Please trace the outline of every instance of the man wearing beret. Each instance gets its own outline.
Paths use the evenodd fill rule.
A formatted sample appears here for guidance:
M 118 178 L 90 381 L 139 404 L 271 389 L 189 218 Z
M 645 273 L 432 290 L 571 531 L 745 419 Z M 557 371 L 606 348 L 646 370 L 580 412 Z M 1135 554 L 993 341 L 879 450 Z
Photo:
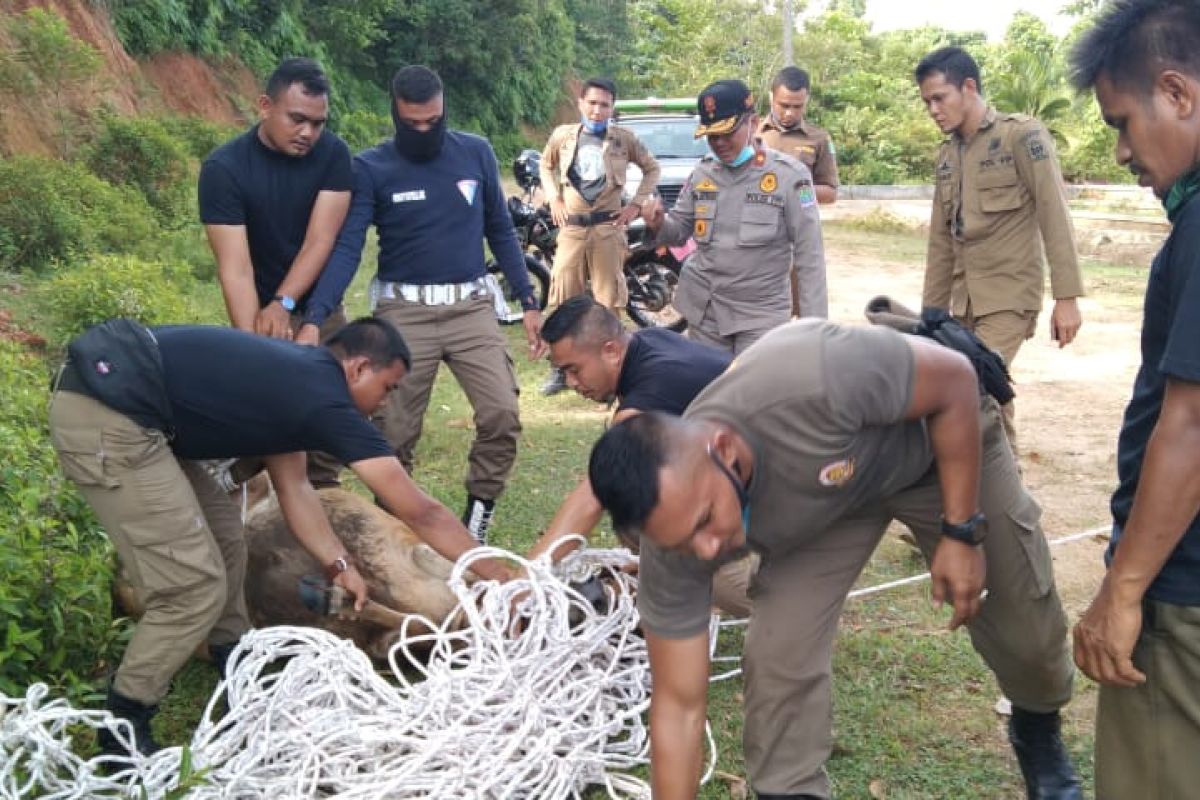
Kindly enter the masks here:
M 791 156 L 760 146 L 755 139 L 758 121 L 751 92 L 741 80 L 720 80 L 706 87 L 698 97 L 699 126 L 695 137 L 706 136 L 712 152 L 696 166 L 674 208 L 667 214 L 659 202 L 648 205 L 644 215 L 659 244 L 678 245 L 693 237 L 698 247 L 680 278 L 673 304 L 687 320 L 689 338 L 738 354 L 774 327 L 790 319 L 792 308 L 789 272 L 794 263 L 799 282 L 800 316 L 827 317 L 826 273 L 816 195 L 809 169 Z

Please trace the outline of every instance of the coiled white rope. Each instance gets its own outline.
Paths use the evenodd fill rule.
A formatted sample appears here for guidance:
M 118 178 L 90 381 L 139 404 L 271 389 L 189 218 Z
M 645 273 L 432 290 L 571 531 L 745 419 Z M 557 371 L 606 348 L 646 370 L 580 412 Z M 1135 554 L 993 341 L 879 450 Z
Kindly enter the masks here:
M 197 800 L 212 798 L 578 798 L 584 786 L 603 786 L 611 798 L 649 798 L 648 785 L 628 771 L 647 762 L 648 738 L 641 718 L 649 704 L 649 673 L 644 641 L 636 634 L 635 579 L 621 569 L 633 560 L 627 551 L 578 550 L 553 569 L 544 558 L 530 563 L 492 547 L 471 551 L 455 567 L 449 581 L 467 625 L 422 620 L 434 633 L 412 634 L 405 629 L 390 654 L 391 674 L 382 678 L 354 645 L 319 629 L 283 627 L 250 631 L 230 656 L 227 679 L 214 691 L 188 751 L 201 783 L 186 795 Z M 47 688 L 39 683 L 21 699 L 0 698 L 0 798 L 160 798 L 177 786 L 184 755 L 180 748 L 168 748 L 154 755 L 84 760 L 71 752 L 71 729 L 108 727 L 128 743 L 129 725 L 101 711 L 78 711 L 60 700 L 46 702 Z M 497 556 L 519 562 L 529 577 L 504 584 L 463 580 L 474 559 Z M 597 573 L 603 576 L 608 608 L 601 612 L 563 582 Z M 519 636 L 511 633 L 519 621 L 525 628 Z M 427 661 L 416 652 L 430 647 Z M 222 702 L 229 710 L 217 719 Z

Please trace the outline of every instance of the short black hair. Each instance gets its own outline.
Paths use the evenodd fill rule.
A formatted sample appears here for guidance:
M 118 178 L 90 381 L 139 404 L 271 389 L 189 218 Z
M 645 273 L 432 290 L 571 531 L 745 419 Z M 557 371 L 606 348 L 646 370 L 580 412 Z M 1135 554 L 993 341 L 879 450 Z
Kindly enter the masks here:
M 1174 69 L 1200 79 L 1200 4 L 1193 0 L 1116 0 L 1107 4 L 1092 28 L 1085 32 L 1070 51 L 1069 60 L 1072 85 L 1081 90 L 1091 88 L 1102 75 L 1113 83 L 1128 88 L 1149 89 L 1163 69 Z
M 421 65 L 409 65 L 399 69 L 394 75 L 391 82 L 391 93 L 393 98 L 409 103 L 419 104 L 427 102 L 444 93 L 443 85 L 437 73 L 427 66 Z
M 982 93 L 983 89 L 978 65 L 974 58 L 963 49 L 956 46 L 947 46 L 927 54 L 918 64 L 914 72 L 914 78 L 918 85 L 935 72 L 944 74 L 946 81 L 961 89 L 968 78 L 974 80 L 977 92 Z
M 590 455 L 588 473 L 593 492 L 601 505 L 611 516 L 614 528 L 623 538 L 634 539 L 640 537 L 642 528 L 659 501 L 659 471 L 674 460 L 671 451 L 681 419 L 662 412 L 650 411 L 626 419 L 610 428 L 596 443 Z
M 615 83 L 610 79 L 603 77 L 591 77 L 584 81 L 580 88 L 579 97 L 582 99 L 590 88 L 596 88 L 609 93 L 614 102 L 617 97 L 617 92 Z
M 302 85 L 305 94 L 316 97 L 327 96 L 330 91 L 330 83 L 319 63 L 311 58 L 298 57 L 284 60 L 269 77 L 265 89 L 265 94 L 274 101 L 292 85 L 298 83 Z
M 606 340 L 620 337 L 624 330 L 619 318 L 611 311 L 597 302 L 588 294 L 584 293 L 568 299 L 546 318 L 541 331 L 542 339 L 550 344 L 555 344 L 567 336 L 580 340 L 587 339 Z
M 411 353 L 398 329 L 390 321 L 368 316 L 354 320 L 334 333 L 324 344 L 341 360 L 365 355 L 371 367 L 376 370 L 388 368 L 398 360 L 404 363 L 406 370 L 411 368 Z
M 795 66 L 786 66 L 775 75 L 770 87 L 772 93 L 781 86 L 790 91 L 808 90 L 810 86 L 810 77 L 808 71 Z

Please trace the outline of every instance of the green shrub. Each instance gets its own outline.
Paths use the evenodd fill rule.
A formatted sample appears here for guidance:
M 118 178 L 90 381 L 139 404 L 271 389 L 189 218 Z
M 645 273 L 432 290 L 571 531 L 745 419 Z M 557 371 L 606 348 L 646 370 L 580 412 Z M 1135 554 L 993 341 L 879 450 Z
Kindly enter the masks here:
M 240 133 L 238 128 L 210 121 L 198 116 L 180 115 L 169 115 L 158 118 L 159 122 L 172 137 L 195 159 L 202 161 L 217 147 Z
M 33 156 L 23 156 L 0 161 L 0 270 L 36 272 L 47 272 L 58 263 L 99 253 L 126 252 L 152 256 L 158 246 L 154 214 L 144 198 L 135 189 L 114 186 L 91 174 L 82 165 Z
M 157 214 L 160 222 L 167 228 L 180 227 L 192 218 L 194 183 L 187 150 L 155 117 L 126 117 L 114 114 L 103 114 L 98 135 L 87 151 L 86 161 L 92 172 L 109 183 L 129 186 L 138 190 Z
M 79 699 L 95 689 L 120 653 L 125 628 L 111 619 L 112 550 L 83 500 L 61 473 L 47 433 L 48 370 L 14 342 L 0 340 L 0 571 L 5 576 L 0 585 L 0 691 L 19 696 L 30 683 L 43 681 Z
M 364 109 L 358 109 L 339 115 L 333 123 L 338 135 L 346 141 L 352 153 L 356 153 L 393 137 L 395 133 L 393 122 L 389 116 Z
M 150 324 L 192 322 L 202 315 L 191 298 L 198 288 L 189 268 L 184 264 L 142 260 L 133 256 L 98 256 L 63 271 L 40 285 L 36 290 L 41 309 L 50 317 L 51 328 L 47 333 L 52 343 L 62 344 L 92 325 L 113 317 L 126 317 Z

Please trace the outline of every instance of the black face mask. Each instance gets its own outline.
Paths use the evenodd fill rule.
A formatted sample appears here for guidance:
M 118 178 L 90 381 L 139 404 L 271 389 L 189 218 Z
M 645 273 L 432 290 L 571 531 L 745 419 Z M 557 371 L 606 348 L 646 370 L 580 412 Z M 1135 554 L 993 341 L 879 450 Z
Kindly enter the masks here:
M 426 162 L 438 157 L 444 144 L 447 129 L 445 113 L 428 131 L 418 131 L 400 119 L 393 104 L 393 119 L 396 131 L 394 143 L 399 153 L 406 158 L 415 162 Z

